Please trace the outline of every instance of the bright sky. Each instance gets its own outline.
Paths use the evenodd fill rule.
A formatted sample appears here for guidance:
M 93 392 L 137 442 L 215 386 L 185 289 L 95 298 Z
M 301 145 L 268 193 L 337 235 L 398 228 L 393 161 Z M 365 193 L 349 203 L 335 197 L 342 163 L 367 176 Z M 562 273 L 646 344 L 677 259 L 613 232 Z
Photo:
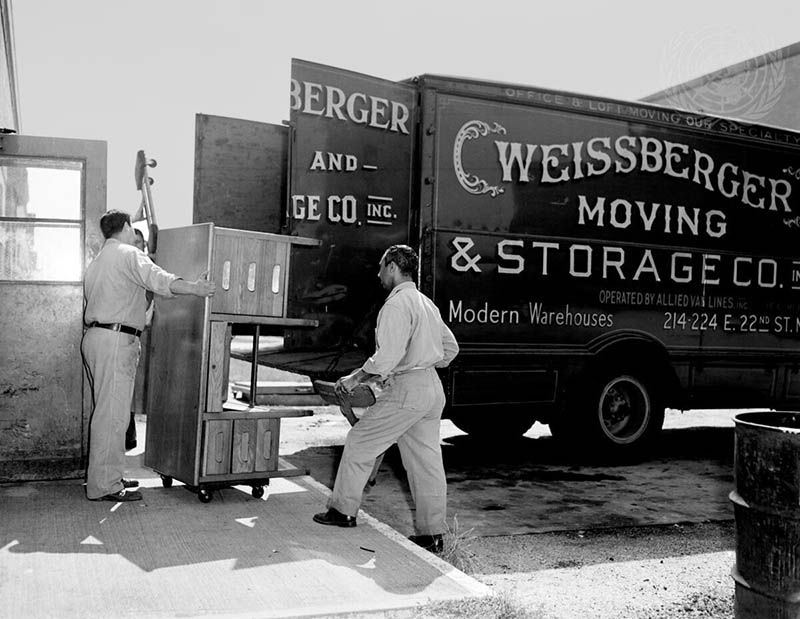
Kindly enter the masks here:
M 153 192 L 160 227 L 190 225 L 192 216 L 195 113 L 204 113 L 278 124 L 289 117 L 290 58 L 299 58 L 393 80 L 434 73 L 486 79 L 632 100 L 800 40 L 800 2 L 793 0 L 674 0 L 658 3 L 635 0 L 490 0 L 408 0 L 390 3 L 377 0 L 218 0 L 12 0 L 24 134 L 104 140 L 108 142 L 108 207 L 136 211 L 140 199 L 134 183 L 134 157 L 139 148 L 158 161 Z

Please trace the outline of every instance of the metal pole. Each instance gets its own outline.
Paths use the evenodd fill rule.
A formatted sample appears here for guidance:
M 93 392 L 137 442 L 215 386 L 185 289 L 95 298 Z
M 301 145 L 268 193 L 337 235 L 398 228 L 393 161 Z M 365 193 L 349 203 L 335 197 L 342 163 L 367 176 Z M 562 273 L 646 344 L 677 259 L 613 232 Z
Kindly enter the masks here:
M 256 406 L 257 392 L 258 360 L 258 356 L 260 332 L 260 325 L 255 325 L 255 331 L 253 339 L 253 356 L 251 368 L 250 383 L 250 389 L 249 408 Z

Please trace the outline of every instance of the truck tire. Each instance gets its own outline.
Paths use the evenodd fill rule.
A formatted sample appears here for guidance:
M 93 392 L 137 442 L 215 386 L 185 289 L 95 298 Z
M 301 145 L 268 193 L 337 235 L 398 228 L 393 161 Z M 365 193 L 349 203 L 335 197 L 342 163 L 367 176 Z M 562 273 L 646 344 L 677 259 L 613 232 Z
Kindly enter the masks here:
M 590 380 L 582 395 L 576 397 L 576 408 L 568 411 L 571 419 L 577 422 L 579 444 L 592 455 L 617 456 L 639 455 L 644 447 L 656 437 L 662 428 L 664 417 L 664 406 L 655 381 L 645 371 L 624 367 L 597 372 Z M 556 425 L 554 436 L 564 435 L 564 430 Z
M 521 437 L 533 424 L 535 420 L 531 414 L 516 411 L 505 414 L 501 414 L 503 406 L 499 404 L 495 406 L 477 409 L 472 409 L 468 412 L 451 413 L 450 419 L 457 428 L 470 435 L 491 441 L 507 440 Z

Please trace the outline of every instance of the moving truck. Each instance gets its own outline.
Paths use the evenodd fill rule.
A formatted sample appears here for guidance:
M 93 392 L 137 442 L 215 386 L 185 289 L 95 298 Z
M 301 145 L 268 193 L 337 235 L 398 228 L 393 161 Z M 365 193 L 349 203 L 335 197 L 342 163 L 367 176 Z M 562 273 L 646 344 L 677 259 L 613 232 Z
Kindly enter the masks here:
M 244 127 L 242 142 L 265 162 L 213 176 L 208 165 L 220 143 L 231 150 L 234 120 L 198 115 L 195 220 L 319 239 L 320 246 L 293 249 L 288 314 L 317 321 L 318 328 L 285 330 L 282 349 L 260 356 L 260 362 L 331 380 L 358 366 L 374 349 L 374 322 L 385 295 L 377 280 L 378 260 L 388 245 L 405 242 L 420 251 L 419 288 L 434 300 L 461 345 L 461 354 L 442 376 L 448 396 L 447 415 L 465 432 L 494 438 L 522 434 L 537 420 L 568 444 L 617 454 L 638 450 L 659 433 L 666 408 L 794 407 L 800 394 L 800 135 L 789 131 L 636 102 L 626 102 L 516 85 L 430 75 L 396 83 L 295 59 L 290 88 L 290 122 L 283 126 Z M 229 188 L 261 183 L 274 191 L 247 208 L 221 206 Z M 226 140 L 212 139 L 223 127 Z

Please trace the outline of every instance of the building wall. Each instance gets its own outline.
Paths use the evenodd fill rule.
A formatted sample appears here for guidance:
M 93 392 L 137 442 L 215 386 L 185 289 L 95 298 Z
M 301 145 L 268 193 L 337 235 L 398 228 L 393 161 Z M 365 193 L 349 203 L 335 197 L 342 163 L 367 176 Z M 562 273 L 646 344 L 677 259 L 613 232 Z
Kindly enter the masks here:
M 726 117 L 763 125 L 768 125 L 800 130 L 800 42 L 747 60 L 643 98 L 643 101 L 681 109 Z

